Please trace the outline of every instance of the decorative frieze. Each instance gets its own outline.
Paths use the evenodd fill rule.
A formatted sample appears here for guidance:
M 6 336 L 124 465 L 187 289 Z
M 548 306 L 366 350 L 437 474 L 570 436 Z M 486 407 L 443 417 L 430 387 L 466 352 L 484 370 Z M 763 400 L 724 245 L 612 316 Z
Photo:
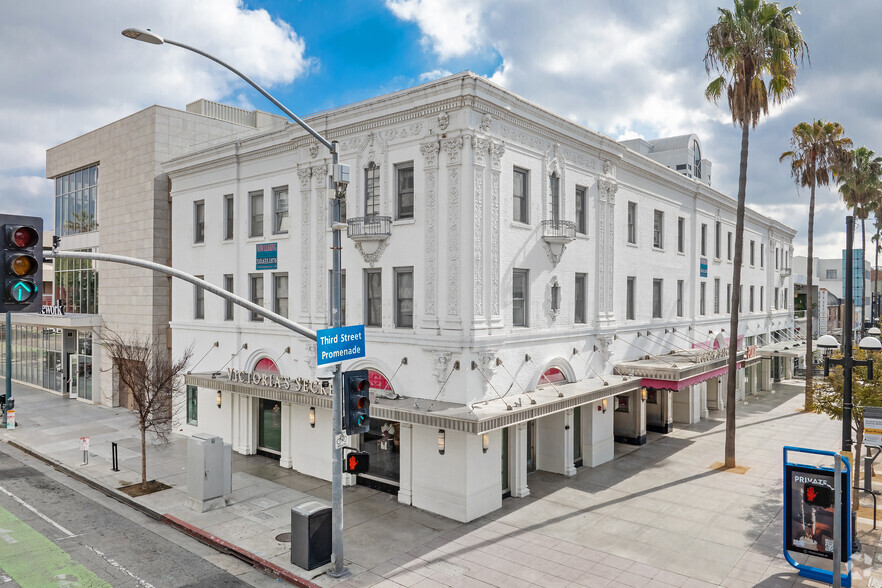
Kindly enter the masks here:
M 300 233 L 301 239 L 301 312 L 305 319 L 309 319 L 311 285 L 310 274 L 311 247 L 310 214 L 311 203 L 310 190 L 312 168 L 298 168 L 297 172 L 301 188 L 301 229 Z
M 328 177 L 328 166 L 326 164 L 313 167 L 312 174 L 316 191 L 320 196 L 317 200 L 317 209 L 315 233 L 315 240 L 318 250 L 314 253 L 316 261 L 316 278 L 314 288 L 317 305 L 317 311 L 320 317 L 326 318 L 328 315 L 327 311 L 328 297 L 326 293 L 326 288 L 328 271 L 327 264 L 326 248 L 328 236 L 327 228 L 329 224 L 327 219 L 328 211 L 328 200 L 322 197 Z
M 438 155 L 441 147 L 438 142 L 421 144 L 420 151 L 424 159 L 425 185 L 425 201 L 426 213 L 424 238 L 425 236 L 425 315 L 428 320 L 435 320 L 437 316 L 436 304 L 437 294 L 437 179 Z

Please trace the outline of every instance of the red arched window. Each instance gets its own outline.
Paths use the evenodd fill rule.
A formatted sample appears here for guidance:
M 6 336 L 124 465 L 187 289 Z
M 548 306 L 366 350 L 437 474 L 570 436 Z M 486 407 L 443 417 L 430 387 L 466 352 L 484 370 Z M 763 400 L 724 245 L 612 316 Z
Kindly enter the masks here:
M 277 365 L 272 359 L 268 358 L 261 358 L 257 363 L 254 368 L 254 372 L 263 373 L 279 374 L 279 370 Z
M 538 383 L 538 386 L 542 386 L 548 384 L 567 383 L 567 378 L 559 368 L 553 367 L 545 371 Z
M 376 390 L 387 390 L 391 391 L 392 389 L 391 385 L 387 379 L 380 373 L 376 371 L 372 370 L 368 370 L 369 374 L 369 382 L 371 389 Z

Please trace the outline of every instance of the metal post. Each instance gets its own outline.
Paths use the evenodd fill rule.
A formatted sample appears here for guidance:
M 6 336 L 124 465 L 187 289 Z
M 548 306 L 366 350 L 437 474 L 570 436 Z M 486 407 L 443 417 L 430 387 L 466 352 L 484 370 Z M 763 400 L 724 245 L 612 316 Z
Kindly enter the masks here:
M 854 229 L 854 217 L 850 215 L 846 217 L 846 252 L 845 275 L 845 317 L 843 317 L 843 403 L 842 432 L 842 451 L 850 454 L 852 450 L 851 428 L 852 424 L 852 358 L 853 336 L 853 251 Z
M 7 412 L 6 408 L 9 404 L 10 399 L 12 399 L 12 363 L 11 358 L 12 354 L 11 315 L 11 311 L 5 313 L 6 320 L 5 329 L 5 335 L 6 339 L 5 344 L 6 349 L 5 352 L 5 385 L 6 403 L 2 408 L 2 424 L 5 428 L 7 423 Z
M 350 572 L 344 565 L 343 550 L 343 517 L 342 472 L 343 465 L 342 448 L 338 447 L 337 440 L 343 435 L 342 426 L 342 373 L 341 364 L 337 363 L 334 369 L 332 405 L 333 432 L 332 437 L 332 567 L 328 572 L 331 577 L 340 578 L 348 576 Z M 341 262 L 340 199 L 337 193 L 333 203 L 332 261 L 333 265 L 332 286 L 331 322 L 332 328 L 341 328 L 341 319 L 342 295 Z M 338 164 L 337 142 L 333 141 L 331 152 L 333 165 Z
M 841 523 L 843 515 L 841 505 L 841 497 L 842 493 L 841 482 L 841 455 L 835 455 L 834 460 L 835 464 L 834 471 L 834 518 L 833 523 L 834 527 L 833 570 L 833 586 L 838 588 L 841 587 L 841 564 L 842 544 Z
M 117 472 L 119 471 L 118 464 L 118 446 L 116 442 L 112 442 L 112 471 Z

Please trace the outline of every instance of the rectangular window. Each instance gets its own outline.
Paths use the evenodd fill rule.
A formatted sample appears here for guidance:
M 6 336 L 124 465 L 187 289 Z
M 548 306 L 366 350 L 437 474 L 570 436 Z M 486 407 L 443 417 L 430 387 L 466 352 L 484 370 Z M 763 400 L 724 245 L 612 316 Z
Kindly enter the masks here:
M 760 286 L 759 308 L 761 312 L 764 310 L 764 286 Z
M 341 326 L 346 326 L 346 271 L 341 269 L 341 309 L 340 307 Z M 333 304 L 333 270 L 329 270 L 329 289 L 328 287 L 329 296 L 328 309 L 332 308 Z M 333 326 L 333 316 L 329 325 Z
M 775 247 L 775 270 L 779 270 L 779 256 L 780 258 L 779 248 Z
M 714 296 L 713 303 L 713 310 L 714 314 L 719 314 L 720 310 L 720 279 L 715 277 L 714 281 L 714 285 L 713 296 Z
M 676 310 L 678 318 L 683 316 L 683 310 L 684 302 L 683 304 L 684 290 L 684 280 L 677 280 L 677 301 Z
M 395 268 L 395 326 L 401 328 L 413 328 L 413 311 L 414 281 L 413 268 Z
M 551 175 L 550 180 L 551 208 L 551 219 L 554 221 L 560 221 L 560 178 L 556 175 Z
M 732 306 L 731 307 L 732 288 L 731 284 L 727 284 L 726 297 L 726 313 L 730 315 Z
M 636 224 L 637 220 L 636 203 L 632 202 L 628 202 L 627 215 L 627 243 L 636 244 L 637 240 L 636 236 L 637 232 Z
M 765 248 L 764 243 L 760 243 L 760 267 L 763 268 L 765 267 Z
M 750 266 L 754 268 L 755 262 L 755 243 L 752 239 L 750 242 L 749 256 L 750 262 Z
M 575 273 L 575 288 L 574 292 L 575 308 L 574 323 L 583 324 L 587 322 L 586 317 L 587 316 L 586 309 L 587 275 L 583 273 Z
M 262 307 L 264 303 L 264 289 L 263 276 L 260 274 L 252 274 L 249 276 L 250 280 L 250 301 L 255 304 Z M 250 321 L 263 322 L 263 317 L 252 311 L 250 314 Z
M 187 385 L 187 399 L 186 420 L 188 425 L 198 425 L 198 387 Z
M 380 169 L 375 163 L 371 162 L 369 166 L 365 169 L 365 217 L 369 218 L 378 216 L 380 213 Z
M 373 327 L 382 327 L 382 294 L 381 269 L 364 269 L 365 307 L 365 325 Z
M 733 249 L 732 233 L 728 231 L 727 236 L 727 260 L 732 261 Z
M 662 318 L 662 305 L 663 285 L 663 281 L 660 279 L 653 279 L 653 288 L 652 292 L 653 298 L 653 318 Z
M 636 277 L 628 276 L 626 284 L 626 320 L 635 320 L 636 313 L 635 304 L 635 293 Z
M 707 224 L 701 224 L 700 239 L 700 255 L 705 256 L 707 255 Z
M 754 312 L 754 294 L 755 288 L 754 286 L 750 286 L 749 291 L 749 310 L 751 313 Z
M 289 300 L 288 287 L 288 273 L 272 273 L 273 285 L 273 312 L 287 318 L 288 316 L 288 304 Z
M 788 288 L 784 288 L 784 296 L 783 305 L 785 310 L 788 309 Z
M 678 221 L 678 253 L 685 253 L 685 218 L 679 216 Z
M 721 230 L 721 222 L 716 220 L 715 225 L 715 252 L 714 259 L 721 259 L 721 241 L 722 237 Z
M 528 270 L 522 269 L 513 269 L 512 284 L 513 326 L 528 326 L 529 317 L 528 314 Z
M 287 234 L 289 229 L 289 207 L 288 188 L 286 187 L 276 188 L 273 191 L 273 234 Z
M 90 232 L 98 229 L 97 216 L 98 166 L 96 165 L 55 178 L 55 235 L 60 236 Z
M 699 314 L 703 316 L 706 314 L 706 282 L 700 282 L 699 308 Z
M 249 237 L 262 237 L 264 233 L 263 224 L 263 191 L 258 192 L 253 192 L 249 194 L 250 215 L 249 233 Z
M 576 229 L 579 234 L 587 234 L 588 221 L 587 214 L 587 192 L 586 188 L 577 186 L 575 193 L 576 221 Z
M 224 198 L 224 223 L 223 236 L 224 240 L 230 240 L 234 238 L 234 199 L 233 195 L 226 195 Z
M 528 212 L 528 179 L 529 171 L 514 167 L 513 174 L 513 221 L 524 223 L 529 223 Z
M 653 246 L 659 249 L 663 249 L 664 245 L 664 233 L 663 229 L 664 221 L 664 212 L 655 209 L 654 214 L 653 244 Z
M 835 269 L 827 269 L 826 272 L 826 279 L 830 280 L 831 279 L 837 279 L 837 270 Z
M 194 203 L 194 243 L 204 243 L 205 237 L 205 204 L 203 200 L 201 200 Z
M 204 301 L 205 297 L 204 293 L 204 289 L 198 286 L 194 286 L 194 319 L 204 319 Z M 196 278 L 200 279 L 204 279 L 203 275 L 197 275 Z
M 414 218 L 414 171 L 413 162 L 396 166 L 397 188 L 397 202 L 396 219 L 410 219 Z
M 780 300 L 779 295 L 780 291 L 778 287 L 774 287 L 774 309 L 777 310 L 779 309 L 779 302 Z
M 225 299 L 224 304 L 224 320 L 234 320 L 234 302 Z M 232 274 L 226 274 L 223 278 L 223 287 L 227 292 L 234 293 L 234 282 Z

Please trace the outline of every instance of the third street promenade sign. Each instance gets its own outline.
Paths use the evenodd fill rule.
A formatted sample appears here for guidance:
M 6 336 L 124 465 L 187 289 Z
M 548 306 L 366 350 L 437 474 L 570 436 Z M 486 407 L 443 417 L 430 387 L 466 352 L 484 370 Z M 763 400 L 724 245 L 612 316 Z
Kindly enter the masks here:
M 353 325 L 334 329 L 326 329 L 317 331 L 316 345 L 317 359 L 317 365 L 322 365 L 330 363 L 338 363 L 344 360 L 365 357 L 365 348 L 364 325 Z

